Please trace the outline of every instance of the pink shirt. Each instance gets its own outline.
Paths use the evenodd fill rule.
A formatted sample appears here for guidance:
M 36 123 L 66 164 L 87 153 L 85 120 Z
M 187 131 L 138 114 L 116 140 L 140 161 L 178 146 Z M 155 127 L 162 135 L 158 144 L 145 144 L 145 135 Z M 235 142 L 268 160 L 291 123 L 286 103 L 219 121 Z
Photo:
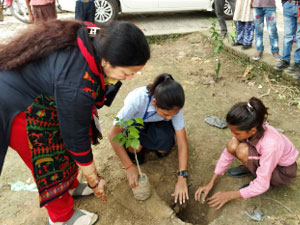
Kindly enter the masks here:
M 56 0 L 30 0 L 30 5 L 34 6 L 45 5 L 49 4 L 54 2 Z
M 271 177 L 273 171 L 277 165 L 283 166 L 287 166 L 291 165 L 295 162 L 299 152 L 288 138 L 284 135 L 278 132 L 276 129 L 269 125 L 264 125 L 265 132 L 264 133 L 255 146 L 257 151 L 261 156 L 255 157 L 259 159 L 260 163 L 260 167 L 258 167 L 256 172 L 257 176 L 254 180 L 250 182 L 249 186 L 244 188 L 240 190 L 240 194 L 241 194 L 243 198 L 248 198 L 256 196 L 261 194 L 265 192 L 269 189 Z M 219 175 L 223 175 L 225 171 L 235 158 L 233 155 L 228 152 L 226 147 L 219 159 L 214 172 Z

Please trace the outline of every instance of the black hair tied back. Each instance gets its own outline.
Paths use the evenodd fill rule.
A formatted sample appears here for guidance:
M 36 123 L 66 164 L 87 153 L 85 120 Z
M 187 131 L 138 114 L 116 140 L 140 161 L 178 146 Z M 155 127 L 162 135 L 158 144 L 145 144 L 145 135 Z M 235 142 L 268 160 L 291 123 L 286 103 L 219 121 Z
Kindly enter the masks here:
M 185 98 L 184 91 L 181 85 L 177 82 L 174 79 L 170 74 L 165 73 L 156 77 L 153 83 L 148 85 L 147 88 L 149 96 L 153 96 L 156 100 L 157 107 L 167 110 L 171 110 L 175 108 L 181 108 L 183 107 L 185 102 Z
M 249 102 L 240 102 L 236 104 L 231 108 L 227 114 L 226 119 L 227 123 L 234 126 L 237 126 L 239 130 L 249 130 L 254 127 L 256 127 L 259 132 L 263 131 L 263 125 L 267 118 L 268 114 L 267 108 L 265 106 L 261 100 L 257 98 L 253 97 L 249 99 Z

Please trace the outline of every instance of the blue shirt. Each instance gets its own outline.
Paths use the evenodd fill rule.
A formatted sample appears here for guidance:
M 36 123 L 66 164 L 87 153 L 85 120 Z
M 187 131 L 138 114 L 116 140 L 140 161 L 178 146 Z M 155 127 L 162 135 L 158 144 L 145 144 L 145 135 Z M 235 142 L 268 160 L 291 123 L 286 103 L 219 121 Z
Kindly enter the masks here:
M 117 115 L 118 119 L 124 119 L 125 121 L 130 120 L 137 117 L 139 118 L 143 118 L 145 114 L 146 110 L 148 111 L 147 116 L 144 120 L 144 122 L 153 122 L 164 121 L 168 121 L 170 120 L 159 116 L 156 112 L 156 108 L 152 105 L 152 101 L 153 97 L 152 96 L 149 104 L 149 97 L 148 92 L 146 86 L 143 87 L 140 87 L 130 92 L 124 101 L 124 105 Z M 181 108 L 180 110 L 177 114 L 172 117 L 172 123 L 175 130 L 180 130 L 184 128 L 185 127 L 185 123 L 182 110 Z M 114 126 L 116 123 L 116 121 L 114 121 Z

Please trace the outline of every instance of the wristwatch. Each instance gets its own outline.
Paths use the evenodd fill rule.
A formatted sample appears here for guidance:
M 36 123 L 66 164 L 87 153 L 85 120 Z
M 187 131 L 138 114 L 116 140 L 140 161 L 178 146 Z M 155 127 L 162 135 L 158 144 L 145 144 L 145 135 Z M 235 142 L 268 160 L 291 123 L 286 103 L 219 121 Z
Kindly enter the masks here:
M 187 178 L 188 176 L 188 171 L 186 170 L 181 170 L 183 171 L 178 171 L 177 175 L 178 173 L 178 176 L 182 176 L 183 178 Z

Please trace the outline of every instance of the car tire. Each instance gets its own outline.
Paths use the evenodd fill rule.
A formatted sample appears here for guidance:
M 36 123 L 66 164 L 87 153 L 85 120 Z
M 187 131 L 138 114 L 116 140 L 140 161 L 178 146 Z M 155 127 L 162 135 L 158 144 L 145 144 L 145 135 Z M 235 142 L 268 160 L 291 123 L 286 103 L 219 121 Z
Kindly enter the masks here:
M 224 16 L 226 20 L 234 19 L 233 18 L 233 13 L 229 3 L 228 0 L 225 0 L 224 9 Z
M 117 0 L 95 0 L 96 13 L 95 14 L 95 22 L 99 27 L 103 26 L 108 23 L 116 19 L 117 19 L 120 9 Z

